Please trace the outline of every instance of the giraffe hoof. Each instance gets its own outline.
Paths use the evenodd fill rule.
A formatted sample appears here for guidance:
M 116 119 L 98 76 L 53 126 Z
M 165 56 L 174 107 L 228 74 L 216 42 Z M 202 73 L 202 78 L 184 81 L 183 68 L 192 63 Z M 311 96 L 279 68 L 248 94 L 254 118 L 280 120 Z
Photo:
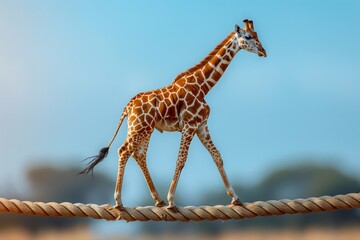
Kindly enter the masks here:
M 177 213 L 178 211 L 178 207 L 177 209 L 176 205 L 169 205 L 168 207 L 167 205 L 167 210 L 173 213 Z
M 231 205 L 239 206 L 243 204 L 242 203 L 239 199 L 233 199 L 231 203 Z
M 166 206 L 165 202 L 163 201 L 157 201 L 155 205 L 157 207 L 162 207 Z
M 114 208 L 120 210 L 121 211 L 125 211 L 125 207 L 121 204 L 118 204 L 114 206 Z

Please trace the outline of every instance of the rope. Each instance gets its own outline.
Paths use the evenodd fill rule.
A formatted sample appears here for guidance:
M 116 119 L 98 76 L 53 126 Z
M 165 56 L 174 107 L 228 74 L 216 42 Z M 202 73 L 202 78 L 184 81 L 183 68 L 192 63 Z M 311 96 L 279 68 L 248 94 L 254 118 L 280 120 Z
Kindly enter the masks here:
M 285 199 L 277 201 L 273 200 L 264 202 L 260 201 L 249 203 L 245 203 L 240 206 L 222 206 L 224 205 L 192 207 L 194 206 L 181 207 L 177 207 L 178 212 L 174 213 L 164 208 L 150 206 L 144 207 L 126 207 L 124 211 L 120 211 L 107 204 L 103 205 L 75 203 L 75 204 L 67 202 L 60 203 L 52 202 L 47 203 L 39 202 L 21 201 L 14 199 L 11 200 L 0 198 L 0 213 L 12 213 L 29 215 L 59 217 L 59 216 L 70 217 L 88 217 L 96 219 L 135 221 L 180 221 L 184 222 L 191 221 L 216 220 L 223 220 L 251 218 L 259 216 L 281 215 L 286 214 L 307 213 L 360 208 L 360 193 L 351 193 L 344 195 L 315 197 L 304 199 L 299 199 L 291 200 Z

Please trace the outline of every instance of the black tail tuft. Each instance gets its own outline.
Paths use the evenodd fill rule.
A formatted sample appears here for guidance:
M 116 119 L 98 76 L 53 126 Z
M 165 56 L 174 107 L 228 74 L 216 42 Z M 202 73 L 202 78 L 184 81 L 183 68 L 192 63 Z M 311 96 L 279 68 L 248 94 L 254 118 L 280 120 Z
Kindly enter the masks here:
M 109 147 L 105 147 L 100 150 L 98 155 L 86 158 L 85 160 L 91 159 L 91 160 L 88 164 L 86 168 L 80 172 L 78 173 L 80 174 L 84 174 L 93 173 L 93 168 L 99 163 L 108 155 Z

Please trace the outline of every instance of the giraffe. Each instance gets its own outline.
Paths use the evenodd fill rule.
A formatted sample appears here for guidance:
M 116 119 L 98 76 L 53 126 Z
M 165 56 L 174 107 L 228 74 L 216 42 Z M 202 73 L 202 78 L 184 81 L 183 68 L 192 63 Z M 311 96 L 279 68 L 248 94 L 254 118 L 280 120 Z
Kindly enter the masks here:
M 110 147 L 116 136 L 125 117 L 128 117 L 128 131 L 127 136 L 123 144 L 118 150 L 119 162 L 114 197 L 116 203 L 115 208 L 124 210 L 121 198 L 121 193 L 125 167 L 130 155 L 134 158 L 143 173 L 152 197 L 156 201 L 155 206 L 162 207 L 166 205 L 159 195 L 153 182 L 147 167 L 146 156 L 150 137 L 154 129 L 171 132 L 176 131 L 181 132 L 181 141 L 175 170 L 167 197 L 169 210 L 176 211 L 176 206 L 174 201 L 175 193 L 181 172 L 186 161 L 190 144 L 195 134 L 211 155 L 217 167 L 229 197 L 232 199 L 231 204 L 240 206 L 241 202 L 231 186 L 223 166 L 223 161 L 219 151 L 215 146 L 211 138 L 207 122 L 210 112 L 210 108 L 204 99 L 206 95 L 219 80 L 238 51 L 242 49 L 255 53 L 261 57 L 267 57 L 266 52 L 259 40 L 252 21 L 245 19 L 243 30 L 239 25 L 235 25 L 235 29 L 220 43 L 198 64 L 179 74 L 171 84 L 163 88 L 138 94 L 131 99 L 123 111 L 114 134 L 107 147 L 101 149 L 97 156 L 93 156 L 88 165 L 80 174 L 85 174 L 93 171 L 93 168 L 107 156 Z

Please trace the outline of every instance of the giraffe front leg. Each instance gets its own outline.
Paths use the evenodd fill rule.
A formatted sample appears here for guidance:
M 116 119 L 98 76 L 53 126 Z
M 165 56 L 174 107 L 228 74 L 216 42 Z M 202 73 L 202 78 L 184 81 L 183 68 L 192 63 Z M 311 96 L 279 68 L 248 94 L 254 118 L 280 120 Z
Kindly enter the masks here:
M 175 212 L 177 211 L 176 206 L 174 201 L 175 193 L 180 174 L 185 164 L 187 157 L 190 144 L 195 133 L 195 129 L 186 126 L 182 131 L 182 135 L 181 140 L 179 152 L 177 161 L 175 171 L 169 190 L 167 198 L 168 200 L 168 205 L 167 209 L 168 209 Z
M 211 155 L 219 171 L 225 186 L 228 196 L 232 198 L 231 204 L 236 205 L 241 205 L 241 202 L 233 189 L 230 184 L 227 176 L 223 166 L 223 161 L 220 153 L 217 149 L 212 141 L 208 128 L 206 121 L 197 131 L 197 135 L 202 143 L 209 152 Z

